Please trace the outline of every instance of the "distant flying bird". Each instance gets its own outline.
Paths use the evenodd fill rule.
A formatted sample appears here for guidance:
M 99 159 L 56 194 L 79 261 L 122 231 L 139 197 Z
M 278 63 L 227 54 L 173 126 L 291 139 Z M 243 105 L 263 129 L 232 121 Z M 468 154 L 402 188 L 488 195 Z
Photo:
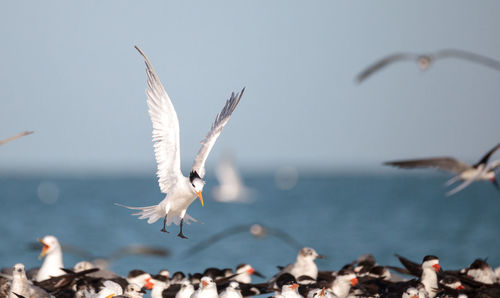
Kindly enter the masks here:
M 137 46 L 135 47 L 144 58 L 146 66 L 148 90 L 146 90 L 148 107 L 153 126 L 153 137 L 156 159 L 158 168 L 157 175 L 161 192 L 168 195 L 157 205 L 142 207 L 119 206 L 139 211 L 133 214 L 142 219 L 148 218 L 148 223 L 151 224 L 163 217 L 163 227 L 161 231 L 167 233 L 166 227 L 173 223 L 180 226 L 180 230 L 177 236 L 181 238 L 187 238 L 182 232 L 183 223 L 185 218 L 188 225 L 190 220 L 197 221 L 186 213 L 187 208 L 198 196 L 203 206 L 202 191 L 205 183 L 202 179 L 205 174 L 205 162 L 220 133 L 238 104 L 245 89 L 244 87 L 239 94 L 232 94 L 222 110 L 217 116 L 204 140 L 192 166 L 189 177 L 184 177 L 181 171 L 180 156 L 179 125 L 177 115 L 171 101 L 146 55 Z
M 286 243 L 288 245 L 296 249 L 300 249 L 304 246 L 301 244 L 288 234 L 282 230 L 261 225 L 262 224 L 248 224 L 246 225 L 240 225 L 228 228 L 221 231 L 200 242 L 192 247 L 186 251 L 185 255 L 192 255 L 223 239 L 236 234 L 248 232 L 253 236 L 257 238 L 262 238 L 268 235 L 270 235 L 279 239 Z
M 249 203 L 253 201 L 253 197 L 252 196 L 255 191 L 245 186 L 242 178 L 235 166 L 232 156 L 225 154 L 217 164 L 215 170 L 215 174 L 220 184 L 212 189 L 212 195 L 215 201 L 227 203 Z
M 6 139 L 2 140 L 0 140 L 0 145 L 3 145 L 9 142 L 24 136 L 29 135 L 35 133 L 32 131 L 25 131 L 23 132 L 18 134 L 10 137 Z
M 446 58 L 456 58 L 466 60 L 492 68 L 496 70 L 500 71 L 500 61 L 484 56 L 463 50 L 453 49 L 445 49 L 432 53 L 425 54 L 405 53 L 394 53 L 379 60 L 362 71 L 356 78 L 357 83 L 362 83 L 363 81 L 374 73 L 391 64 L 402 61 L 415 61 L 421 70 L 427 70 L 435 60 Z
M 497 189 L 500 190 L 498 183 L 495 177 L 495 170 L 500 164 L 500 159 L 489 164 L 488 163 L 490 157 L 500 148 L 500 144 L 498 144 L 485 154 L 476 164 L 472 165 L 463 162 L 450 157 L 441 157 L 421 159 L 394 161 L 385 162 L 384 164 L 397 167 L 410 169 L 415 168 L 437 168 L 440 170 L 451 172 L 457 176 L 450 179 L 446 184 L 448 186 L 460 180 L 464 181 L 461 184 L 446 193 L 447 196 L 452 195 L 460 191 L 475 181 L 486 180 L 490 180 Z

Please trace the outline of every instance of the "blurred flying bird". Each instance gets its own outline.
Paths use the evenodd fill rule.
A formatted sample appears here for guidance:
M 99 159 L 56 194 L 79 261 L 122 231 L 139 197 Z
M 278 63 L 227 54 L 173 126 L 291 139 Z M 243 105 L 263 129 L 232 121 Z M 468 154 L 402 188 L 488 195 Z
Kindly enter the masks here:
M 212 189 L 212 195 L 215 201 L 227 203 L 249 203 L 253 201 L 253 197 L 252 196 L 255 191 L 245 186 L 242 179 L 235 166 L 233 158 L 229 154 L 225 154 L 217 164 L 215 170 L 215 174 L 220 184 Z
M 23 132 L 18 134 L 10 137 L 6 139 L 2 140 L 0 140 L 0 145 L 3 145 L 9 142 L 24 136 L 29 135 L 35 133 L 32 131 L 25 131 Z
M 446 193 L 447 196 L 452 195 L 462 190 L 473 182 L 481 180 L 490 180 L 497 189 L 500 190 L 499 186 L 495 177 L 495 170 L 500 164 L 500 159 L 489 164 L 488 163 L 490 157 L 500 148 L 500 144 L 498 144 L 489 151 L 474 165 L 470 165 L 451 157 L 440 157 L 423 159 L 405 160 L 384 162 L 384 165 L 388 165 L 397 167 L 410 169 L 415 168 L 437 168 L 441 170 L 450 172 L 457 175 L 446 182 L 447 187 L 460 180 L 464 181 L 461 184 Z
M 268 235 L 275 237 L 281 240 L 287 244 L 295 249 L 299 249 L 303 247 L 301 244 L 288 234 L 282 230 L 261 225 L 262 224 L 249 224 L 247 225 L 240 225 L 228 228 L 221 231 L 200 242 L 189 249 L 185 253 L 185 255 L 192 255 L 223 239 L 236 234 L 248 232 L 253 236 L 257 238 L 262 238 Z
M 424 54 L 406 53 L 398 53 L 392 54 L 381 59 L 364 69 L 356 78 L 356 83 L 361 83 L 374 73 L 391 64 L 401 61 L 415 61 L 420 69 L 426 71 L 435 60 L 446 58 L 454 58 L 466 60 L 492 68 L 496 70 L 500 71 L 500 61 L 484 56 L 463 50 L 453 49 L 444 49 L 433 53 Z
M 189 177 L 184 177 L 181 171 L 180 156 L 179 125 L 177 115 L 171 101 L 146 55 L 137 46 L 135 47 L 144 58 L 146 66 L 148 90 L 146 90 L 149 113 L 153 126 L 153 139 L 158 170 L 157 173 L 159 185 L 162 193 L 167 193 L 166 197 L 157 205 L 142 207 L 133 207 L 116 204 L 120 206 L 139 211 L 135 214 L 141 219 L 148 218 L 149 225 L 163 217 L 163 227 L 160 231 L 167 233 L 166 227 L 173 223 L 180 226 L 180 230 L 177 236 L 181 238 L 187 238 L 182 231 L 184 218 L 188 224 L 190 220 L 197 221 L 186 213 L 190 204 L 198 197 L 203 206 L 202 191 L 205 183 L 202 178 L 205 174 L 205 162 L 218 137 L 240 100 L 245 88 L 238 94 L 233 93 L 221 111 L 217 116 L 208 133 L 202 141 L 202 145 L 194 161 Z

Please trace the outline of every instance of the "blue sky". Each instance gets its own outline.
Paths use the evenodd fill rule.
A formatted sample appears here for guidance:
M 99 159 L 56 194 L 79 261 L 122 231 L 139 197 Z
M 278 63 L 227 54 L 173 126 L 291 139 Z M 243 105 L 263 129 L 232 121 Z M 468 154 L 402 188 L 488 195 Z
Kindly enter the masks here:
M 500 72 L 467 62 L 450 59 L 439 61 L 424 73 L 410 63 L 400 63 L 384 70 L 361 85 L 354 84 L 354 76 L 366 66 L 382 56 L 398 51 L 427 52 L 447 48 L 458 48 L 500 59 L 500 40 L 498 36 L 500 3 L 496 1 L 420 1 L 416 2 L 388 1 L 367 2 L 355 1 L 282 1 L 114 1 L 11 1 L 0 4 L 0 139 L 24 130 L 35 130 L 35 134 L 0 147 L 1 172 L 148 172 L 155 167 L 151 138 L 151 127 L 145 100 L 145 76 L 143 60 L 132 46 L 139 45 L 150 58 L 174 104 L 180 121 L 183 167 L 188 168 L 212 122 L 231 92 L 246 87 L 245 95 L 219 139 L 208 161 L 209 168 L 227 149 L 234 151 L 240 167 L 248 169 L 267 169 L 279 166 L 292 166 L 332 170 L 353 169 L 381 169 L 380 163 L 385 160 L 440 155 L 451 155 L 473 162 L 500 140 L 500 83 Z

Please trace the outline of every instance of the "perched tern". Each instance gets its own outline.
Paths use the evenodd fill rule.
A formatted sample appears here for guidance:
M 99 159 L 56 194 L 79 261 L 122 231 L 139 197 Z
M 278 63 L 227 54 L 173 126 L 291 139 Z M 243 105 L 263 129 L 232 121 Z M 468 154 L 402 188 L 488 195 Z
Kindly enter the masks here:
M 290 264 L 283 268 L 280 274 L 286 272 L 292 274 L 296 278 L 305 275 L 310 277 L 316 279 L 318 275 L 318 270 L 317 266 L 314 261 L 318 258 L 325 259 L 326 257 L 317 253 L 313 248 L 305 247 L 300 250 L 297 256 L 296 263 Z
M 5 144 L 9 142 L 24 136 L 29 135 L 35 133 L 32 131 L 25 131 L 23 132 L 18 134 L 10 137 L 6 139 L 0 140 L 0 146 Z
M 195 291 L 191 296 L 191 298 L 218 298 L 219 296 L 218 297 L 217 287 L 214 281 L 210 277 L 206 276 L 204 276 L 201 280 L 198 290 Z
M 232 281 L 226 288 L 219 296 L 221 298 L 243 298 L 238 282 Z
M 374 73 L 393 63 L 403 61 L 415 61 L 421 70 L 427 70 L 435 60 L 446 58 L 456 58 L 469 61 L 487 66 L 500 71 L 500 61 L 474 53 L 462 50 L 454 49 L 445 49 L 432 53 L 425 54 L 405 53 L 397 53 L 389 55 L 377 61 L 362 71 L 356 78 L 357 84 L 362 82 Z
M 241 99 L 245 88 L 236 94 L 232 94 L 222 110 L 217 116 L 205 138 L 201 141 L 202 145 L 195 158 L 189 177 L 184 177 L 181 171 L 180 156 L 179 125 L 177 115 L 170 99 L 146 55 L 137 46 L 135 47 L 144 58 L 146 66 L 148 90 L 146 90 L 149 113 L 153 126 L 153 139 L 158 170 L 157 173 L 159 185 L 162 193 L 167 193 L 166 197 L 157 205 L 141 207 L 120 206 L 139 211 L 133 214 L 142 219 L 148 218 L 148 223 L 151 224 L 164 217 L 162 232 L 168 233 L 166 227 L 173 223 L 180 226 L 180 230 L 177 236 L 181 238 L 187 238 L 182 232 L 184 218 L 188 225 L 190 220 L 197 221 L 186 213 L 190 204 L 198 197 L 203 206 L 202 191 L 205 183 L 203 179 L 205 172 L 205 162 L 218 137 Z
M 12 282 L 10 290 L 9 298 L 16 298 L 17 294 L 28 298 L 35 297 L 46 298 L 51 296 L 45 291 L 43 289 L 33 285 L 26 277 L 25 268 L 23 264 L 19 263 L 19 264 L 14 265 L 13 269 L 12 278 Z
M 49 235 L 43 238 L 38 240 L 44 245 L 39 258 L 45 257 L 44 261 L 36 276 L 35 280 L 38 282 L 57 276 L 63 275 L 66 273 L 60 268 L 64 268 L 63 261 L 62 251 L 58 240 L 55 236 Z
M 500 190 L 499 186 L 495 177 L 495 169 L 500 165 L 500 161 L 495 161 L 488 164 L 490 157 L 500 148 L 500 144 L 498 144 L 485 154 L 476 164 L 472 165 L 463 162 L 451 157 L 440 157 L 423 159 L 405 160 L 384 162 L 386 163 L 383 164 L 397 167 L 410 169 L 415 168 L 437 168 L 441 170 L 450 172 L 456 175 L 447 182 L 446 185 L 450 185 L 460 180 L 464 181 L 461 184 L 446 193 L 447 196 L 452 195 L 462 190 L 473 182 L 481 180 L 490 180 L 497 189 Z

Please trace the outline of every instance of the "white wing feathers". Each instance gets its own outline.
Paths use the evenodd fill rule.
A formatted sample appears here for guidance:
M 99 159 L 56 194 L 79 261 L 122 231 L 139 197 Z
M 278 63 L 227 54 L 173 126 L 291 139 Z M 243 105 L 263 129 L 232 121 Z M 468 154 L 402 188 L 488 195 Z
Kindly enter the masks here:
M 180 154 L 179 127 L 178 118 L 173 105 L 150 62 L 141 49 L 136 46 L 135 47 L 143 57 L 146 65 L 147 81 L 148 89 L 146 89 L 148 110 L 153 125 L 152 139 L 154 143 L 154 149 L 157 165 L 157 169 L 158 182 L 162 193 L 167 193 L 172 186 L 176 184 L 178 180 L 182 175 L 180 161 Z
M 209 154 L 216 141 L 222 130 L 228 121 L 232 113 L 238 104 L 244 92 L 245 88 L 243 88 L 240 92 L 236 94 L 232 93 L 230 99 L 227 100 L 225 105 L 221 112 L 217 115 L 215 120 L 212 125 L 210 130 L 206 136 L 201 142 L 202 146 L 196 156 L 192 167 L 191 171 L 196 171 L 201 178 L 203 178 L 205 173 L 204 165 Z

